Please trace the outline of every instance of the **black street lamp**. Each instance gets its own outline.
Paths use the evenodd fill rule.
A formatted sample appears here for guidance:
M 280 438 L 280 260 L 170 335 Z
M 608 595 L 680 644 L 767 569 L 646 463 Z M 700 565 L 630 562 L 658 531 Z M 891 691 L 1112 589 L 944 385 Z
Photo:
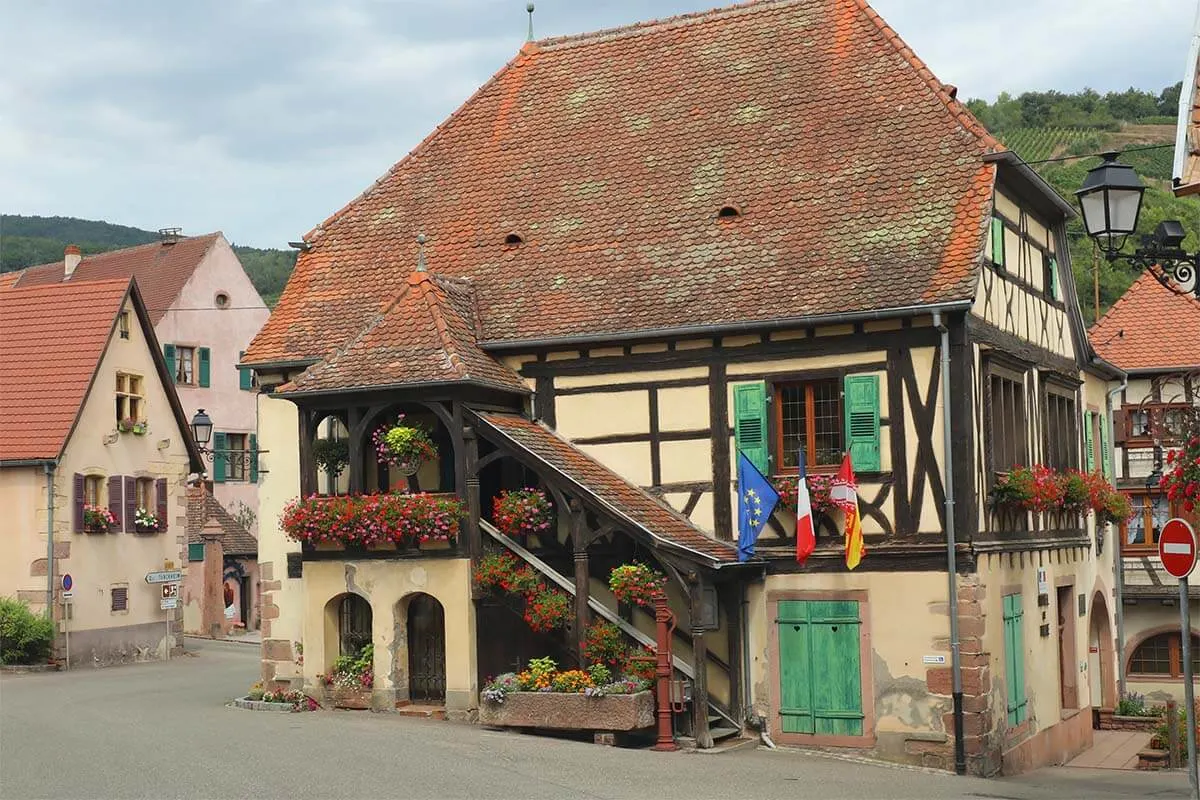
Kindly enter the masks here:
M 251 450 L 211 449 L 207 446 L 212 437 L 213 429 L 213 422 L 203 409 L 199 409 L 192 419 L 190 426 L 199 452 L 210 462 L 214 462 L 218 456 L 224 459 L 224 463 L 230 464 L 241 463 L 243 469 L 250 469 L 252 462 L 257 459 L 259 455 L 269 451 L 258 449 Z M 265 474 L 267 470 L 255 467 L 260 474 Z
M 191 427 L 195 441 L 203 453 L 211 438 L 213 426 L 212 421 L 203 409 L 199 409 L 191 421 Z
M 1160 284 L 1177 294 L 1200 296 L 1200 282 L 1197 278 L 1200 253 L 1190 254 L 1181 248 L 1186 235 L 1182 224 L 1174 219 L 1160 222 L 1152 234 L 1141 237 L 1140 244 L 1131 255 L 1120 252 L 1126 240 L 1136 229 L 1145 190 L 1145 186 L 1131 166 L 1118 162 L 1116 151 L 1103 154 L 1103 162 L 1089 171 L 1082 186 L 1076 193 L 1080 203 L 1085 230 L 1100 245 L 1108 261 L 1123 259 L 1136 268 L 1148 270 Z

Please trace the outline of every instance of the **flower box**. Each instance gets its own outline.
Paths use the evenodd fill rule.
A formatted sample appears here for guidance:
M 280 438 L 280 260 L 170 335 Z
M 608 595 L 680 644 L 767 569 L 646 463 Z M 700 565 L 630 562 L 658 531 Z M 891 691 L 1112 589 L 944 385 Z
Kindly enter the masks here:
M 354 710 L 370 710 L 372 703 L 372 688 L 349 688 L 329 686 L 327 690 L 330 702 L 336 708 Z
M 398 545 L 392 541 L 377 541 L 368 545 L 367 548 L 370 551 L 395 551 L 398 549 Z
M 418 548 L 422 550 L 449 550 L 452 546 L 450 542 L 445 540 L 431 540 L 418 543 Z
M 161 531 L 158 525 L 149 525 L 135 524 L 135 533 L 142 534 L 155 534 Z
M 589 697 L 581 693 L 542 692 L 509 692 L 501 703 L 485 701 L 480 704 L 479 724 L 490 727 L 510 727 L 589 731 L 629 731 L 652 727 L 655 722 L 655 709 L 652 692 L 645 691 L 634 694 Z
M 345 543 L 341 541 L 319 541 L 314 543 L 314 549 L 318 551 L 344 551 L 346 547 Z

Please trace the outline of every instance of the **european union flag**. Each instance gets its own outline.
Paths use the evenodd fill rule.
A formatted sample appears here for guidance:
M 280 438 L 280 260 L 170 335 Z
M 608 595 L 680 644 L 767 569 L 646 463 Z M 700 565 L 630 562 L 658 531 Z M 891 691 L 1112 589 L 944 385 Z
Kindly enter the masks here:
M 747 561 L 754 553 L 755 543 L 762 529 L 766 524 L 779 500 L 779 495 L 766 477 L 762 475 L 750 460 L 739 450 L 737 471 L 739 524 L 738 551 L 739 561 Z

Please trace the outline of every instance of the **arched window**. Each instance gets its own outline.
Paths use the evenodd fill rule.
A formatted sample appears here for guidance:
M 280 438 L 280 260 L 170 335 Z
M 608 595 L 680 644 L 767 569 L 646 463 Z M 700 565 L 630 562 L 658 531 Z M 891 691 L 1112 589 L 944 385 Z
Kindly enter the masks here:
M 1148 638 L 1136 648 L 1129 661 L 1128 670 L 1130 674 L 1154 675 L 1177 678 L 1182 677 L 1181 636 L 1177 633 L 1163 633 Z M 1194 675 L 1200 674 L 1200 637 L 1193 635 L 1191 642 L 1191 656 Z
M 340 655 L 356 656 L 364 647 L 372 642 L 372 618 L 369 602 L 357 595 L 348 595 L 342 601 L 339 608 L 339 627 Z

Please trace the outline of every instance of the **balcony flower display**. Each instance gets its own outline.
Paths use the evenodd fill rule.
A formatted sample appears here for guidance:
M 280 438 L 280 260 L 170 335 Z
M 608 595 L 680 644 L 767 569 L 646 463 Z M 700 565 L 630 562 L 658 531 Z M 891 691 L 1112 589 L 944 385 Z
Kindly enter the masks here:
M 493 500 L 493 516 L 496 527 L 504 534 L 516 538 L 523 538 L 529 535 L 545 533 L 550 530 L 553 517 L 553 510 L 543 491 L 531 488 L 509 491 L 503 491 Z
M 437 457 L 437 450 L 428 433 L 423 428 L 402 425 L 404 417 L 402 414 L 395 423 L 382 426 L 375 431 L 372 437 L 379 462 L 397 468 L 401 474 L 410 475 L 415 474 L 422 464 Z
M 288 503 L 281 516 L 281 526 L 289 538 L 307 544 L 335 543 L 364 547 L 378 544 L 417 545 L 433 542 L 453 543 L 457 541 L 464 509 L 461 501 L 425 494 L 392 494 L 297 498 Z
M 999 477 L 992 491 L 992 502 L 998 506 L 1016 507 L 1035 512 L 1062 511 L 1065 489 L 1056 471 L 1041 465 L 1035 465 L 1031 467 L 1017 466 Z
M 108 508 L 102 506 L 89 504 L 84 506 L 83 515 L 83 522 L 85 533 L 108 533 L 117 523 L 116 518 Z
M 1168 452 L 1166 459 L 1166 470 L 1160 482 L 1160 486 L 1171 502 L 1179 504 L 1185 513 L 1194 514 L 1200 505 L 1200 432 L 1192 435 L 1181 449 Z
M 811 507 L 815 513 L 830 513 L 838 507 L 830 500 L 830 488 L 834 475 L 825 475 L 809 474 L 807 478 Z M 792 511 L 796 510 L 798 486 L 798 475 L 778 475 L 771 478 L 773 486 L 780 496 L 780 504 Z
M 509 552 L 487 554 L 481 559 L 473 574 L 474 583 L 481 590 L 498 592 L 523 599 L 525 607 L 523 617 L 533 632 L 545 632 L 566 627 L 571 616 L 570 596 L 558 589 L 549 587 L 530 566 L 521 564 Z

